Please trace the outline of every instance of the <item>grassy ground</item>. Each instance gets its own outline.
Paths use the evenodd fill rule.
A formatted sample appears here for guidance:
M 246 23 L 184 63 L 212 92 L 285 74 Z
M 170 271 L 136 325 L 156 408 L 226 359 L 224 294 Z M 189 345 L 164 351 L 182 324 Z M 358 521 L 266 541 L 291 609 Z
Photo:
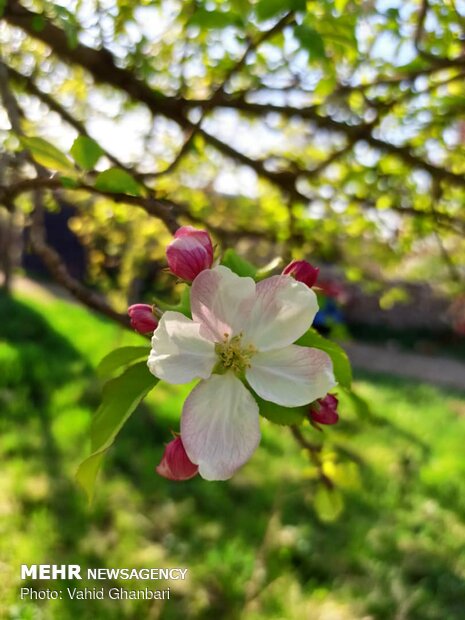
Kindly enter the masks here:
M 155 389 L 148 402 L 133 415 L 108 458 L 92 509 L 72 482 L 75 468 L 87 451 L 86 428 L 99 400 L 99 387 L 92 370 L 105 353 L 118 345 L 142 342 L 137 338 L 67 302 L 21 297 L 14 300 L 0 299 L 0 458 L 0 618 L 46 620 L 144 618 L 182 619 L 259 619 L 358 620 L 363 619 L 464 620 L 465 601 L 465 397 L 426 386 L 385 378 L 357 377 L 357 387 L 377 416 L 375 423 L 359 421 L 348 402 L 343 401 L 340 427 L 325 432 L 333 441 L 356 453 L 362 462 L 357 471 L 347 465 L 342 481 L 345 510 L 336 522 L 321 522 L 314 511 L 315 474 L 287 431 L 263 422 L 263 443 L 250 463 L 229 483 L 206 483 L 199 479 L 177 485 L 156 476 L 153 471 L 172 428 L 177 428 L 184 389 Z M 189 568 L 188 581 L 172 583 L 172 598 L 169 602 L 67 600 L 32 603 L 18 599 L 20 563 L 72 563 L 87 567 L 150 567 L 177 566 Z M 326 451 L 328 471 L 335 471 L 333 448 Z M 59 587 L 56 583 L 42 582 L 42 588 Z M 304 430 L 318 440 L 310 426 Z

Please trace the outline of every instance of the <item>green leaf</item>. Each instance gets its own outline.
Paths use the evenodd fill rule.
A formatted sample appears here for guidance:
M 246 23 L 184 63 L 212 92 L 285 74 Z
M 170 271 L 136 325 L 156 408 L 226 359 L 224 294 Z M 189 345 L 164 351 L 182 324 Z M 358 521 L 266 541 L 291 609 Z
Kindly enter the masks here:
M 149 346 L 128 346 L 126 347 L 122 347 L 112 351 L 101 360 L 96 370 L 99 377 L 102 378 L 109 378 L 118 370 L 125 367 L 134 362 L 143 358 L 148 358 L 149 352 Z
M 46 25 L 46 21 L 44 17 L 42 15 L 36 14 L 38 15 L 34 15 L 31 19 L 31 26 L 34 32 L 42 32 Z
M 255 11 L 258 19 L 264 21 L 280 14 L 291 11 L 305 11 L 306 7 L 306 0 L 259 0 L 255 7 Z
M 311 328 L 301 338 L 296 341 L 296 345 L 311 347 L 325 351 L 330 357 L 332 361 L 335 377 L 339 384 L 343 387 L 349 389 L 352 381 L 352 371 L 350 362 L 348 357 L 344 350 L 337 344 L 323 337 L 315 329 Z
M 142 186 L 127 172 L 119 168 L 111 168 L 100 173 L 95 180 L 95 188 L 101 191 L 113 193 L 124 193 L 129 195 L 140 196 L 142 193 Z
M 221 264 L 227 267 L 232 271 L 238 275 L 242 277 L 250 277 L 255 278 L 257 272 L 257 268 L 252 264 L 238 255 L 233 249 L 227 249 L 225 252 L 221 261 Z
M 294 28 L 294 33 L 296 38 L 304 49 L 308 52 L 311 59 L 321 59 L 326 57 L 324 43 L 323 39 L 317 31 L 305 25 L 299 25 Z
M 362 486 L 359 467 L 356 462 L 345 462 L 334 465 L 333 469 L 329 476 L 332 481 L 336 484 L 338 488 L 350 490 L 360 490 Z
M 289 408 L 281 406 L 263 399 L 253 392 L 253 395 L 259 407 L 259 413 L 271 422 L 280 425 L 290 426 L 302 423 L 308 413 L 308 406 Z
M 345 53 L 351 56 L 357 53 L 358 42 L 355 32 L 357 21 L 355 17 L 350 13 L 345 12 L 344 14 L 338 17 L 332 17 L 328 16 L 325 20 L 318 21 L 318 29 L 319 33 L 323 38 L 327 44 L 331 43 L 334 48 L 335 45 L 340 52 Z M 309 22 L 311 18 L 308 16 L 305 21 Z
M 60 176 L 59 180 L 62 186 L 63 187 L 67 189 L 74 189 L 78 187 L 79 187 L 79 181 L 76 179 L 71 177 L 65 176 Z
M 29 137 L 21 136 L 19 139 L 24 148 L 28 150 L 35 161 L 39 164 L 47 168 L 67 173 L 74 170 L 72 162 L 68 159 L 66 155 L 52 144 L 41 138 L 37 137 Z
M 344 12 L 345 8 L 348 3 L 349 0 L 335 0 L 335 8 L 337 12 L 341 14 Z
M 127 368 L 123 374 L 110 381 L 104 386 L 101 404 L 94 417 L 91 424 L 91 444 L 92 454 L 81 463 L 76 473 L 76 480 L 86 493 L 90 502 L 93 497 L 96 478 L 100 469 L 104 456 L 113 443 L 119 431 L 142 400 L 157 383 L 158 379 L 151 375 L 144 360 Z
M 356 414 L 361 420 L 373 422 L 377 419 L 376 418 L 366 400 L 357 393 L 352 389 L 347 389 L 347 393 L 353 405 Z
M 175 310 L 183 314 L 187 317 L 192 319 L 191 311 L 190 290 L 190 286 L 186 285 L 181 294 L 180 301 L 176 307 L 175 305 Z
M 94 453 L 83 461 L 79 466 L 75 476 L 77 482 L 86 493 L 89 503 L 91 503 L 93 499 L 95 487 L 95 483 L 102 464 L 107 451 L 108 450 L 102 450 L 104 451 Z
M 78 36 L 79 26 L 75 14 L 64 7 L 54 4 L 54 11 L 57 18 L 66 35 L 68 46 L 71 49 L 76 49 L 79 43 Z
M 86 136 L 79 136 L 74 142 L 70 150 L 70 154 L 78 165 L 84 170 L 92 170 L 104 152 L 97 142 Z
M 240 26 L 244 23 L 239 14 L 230 11 L 224 12 L 225 11 L 213 10 L 209 11 L 203 8 L 198 8 L 189 20 L 187 24 L 191 26 L 195 25 L 207 29 L 222 29 L 231 26 Z
M 163 311 L 174 311 L 179 312 L 183 314 L 188 318 L 192 318 L 191 312 L 190 301 L 190 287 L 186 284 L 184 288 L 181 293 L 180 300 L 177 304 L 169 304 L 158 298 L 153 296 L 154 305 L 158 308 Z
M 342 494 L 336 489 L 330 489 L 325 485 L 321 484 L 318 488 L 314 497 L 314 503 L 313 501 L 314 508 L 320 520 L 327 522 L 331 522 L 336 521 L 344 509 L 344 500 Z

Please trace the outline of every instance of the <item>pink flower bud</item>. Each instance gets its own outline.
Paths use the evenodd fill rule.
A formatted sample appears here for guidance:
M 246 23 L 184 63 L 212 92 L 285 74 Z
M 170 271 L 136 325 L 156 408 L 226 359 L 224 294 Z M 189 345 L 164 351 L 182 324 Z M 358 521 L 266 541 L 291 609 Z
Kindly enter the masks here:
M 184 447 L 180 436 L 178 436 L 168 444 L 167 443 L 161 462 L 156 468 L 156 472 L 161 476 L 170 480 L 180 481 L 189 479 L 195 476 L 198 472 L 198 466 L 192 463 L 188 457 Z
M 158 325 L 158 322 L 152 311 L 152 306 L 145 304 L 133 304 L 128 309 L 128 314 L 131 320 L 130 321 L 132 327 L 141 334 L 145 334 L 152 333 Z
M 201 271 L 211 268 L 213 261 L 213 248 L 211 239 L 209 235 L 206 231 L 199 230 L 189 226 L 185 226 L 178 229 L 175 234 L 174 239 L 168 246 L 166 252 L 167 261 L 171 272 L 183 280 L 191 282 Z
M 311 264 L 304 260 L 293 260 L 283 270 L 282 274 L 292 276 L 298 281 L 302 282 L 311 288 L 316 283 L 319 272 L 319 268 L 314 268 Z
M 337 412 L 338 401 L 337 397 L 331 394 L 327 394 L 324 398 L 318 400 L 311 405 L 309 415 L 311 421 L 319 424 L 328 425 L 332 425 L 337 423 L 339 419 L 339 416 Z

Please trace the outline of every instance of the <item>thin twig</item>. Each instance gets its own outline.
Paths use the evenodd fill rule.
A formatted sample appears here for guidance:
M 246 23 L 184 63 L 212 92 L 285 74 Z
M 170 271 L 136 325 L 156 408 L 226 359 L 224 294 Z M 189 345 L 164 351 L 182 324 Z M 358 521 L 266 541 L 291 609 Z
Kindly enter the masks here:
M 322 444 L 315 444 L 307 440 L 303 435 L 298 426 L 291 426 L 290 429 L 293 436 L 302 449 L 308 452 L 310 460 L 315 466 L 317 470 L 319 478 L 326 487 L 330 489 L 334 489 L 334 482 L 323 472 L 323 464 L 321 458 Z

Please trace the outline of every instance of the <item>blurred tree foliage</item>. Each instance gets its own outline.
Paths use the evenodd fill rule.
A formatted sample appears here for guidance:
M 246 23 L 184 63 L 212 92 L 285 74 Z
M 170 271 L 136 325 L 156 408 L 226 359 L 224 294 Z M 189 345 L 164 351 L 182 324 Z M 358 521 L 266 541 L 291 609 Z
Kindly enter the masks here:
M 453 294 L 463 286 L 465 199 L 465 5 L 459 0 L 257 0 L 139 0 L 75 0 L 59 3 L 37 0 L 0 0 L 1 22 L 0 200 L 14 221 L 28 226 L 30 243 L 58 280 L 86 303 L 123 322 L 125 318 L 68 275 L 59 256 L 47 244 L 43 226 L 43 210 L 59 208 L 61 197 L 77 207 L 70 226 L 86 245 L 90 261 L 89 283 L 112 293 L 111 303 L 121 310 L 128 294 L 134 293 L 134 279 L 166 285 L 159 267 L 169 235 L 180 223 L 207 226 L 224 246 L 237 245 L 264 265 L 275 252 L 342 264 L 350 278 L 371 281 L 398 276 L 434 280 Z

